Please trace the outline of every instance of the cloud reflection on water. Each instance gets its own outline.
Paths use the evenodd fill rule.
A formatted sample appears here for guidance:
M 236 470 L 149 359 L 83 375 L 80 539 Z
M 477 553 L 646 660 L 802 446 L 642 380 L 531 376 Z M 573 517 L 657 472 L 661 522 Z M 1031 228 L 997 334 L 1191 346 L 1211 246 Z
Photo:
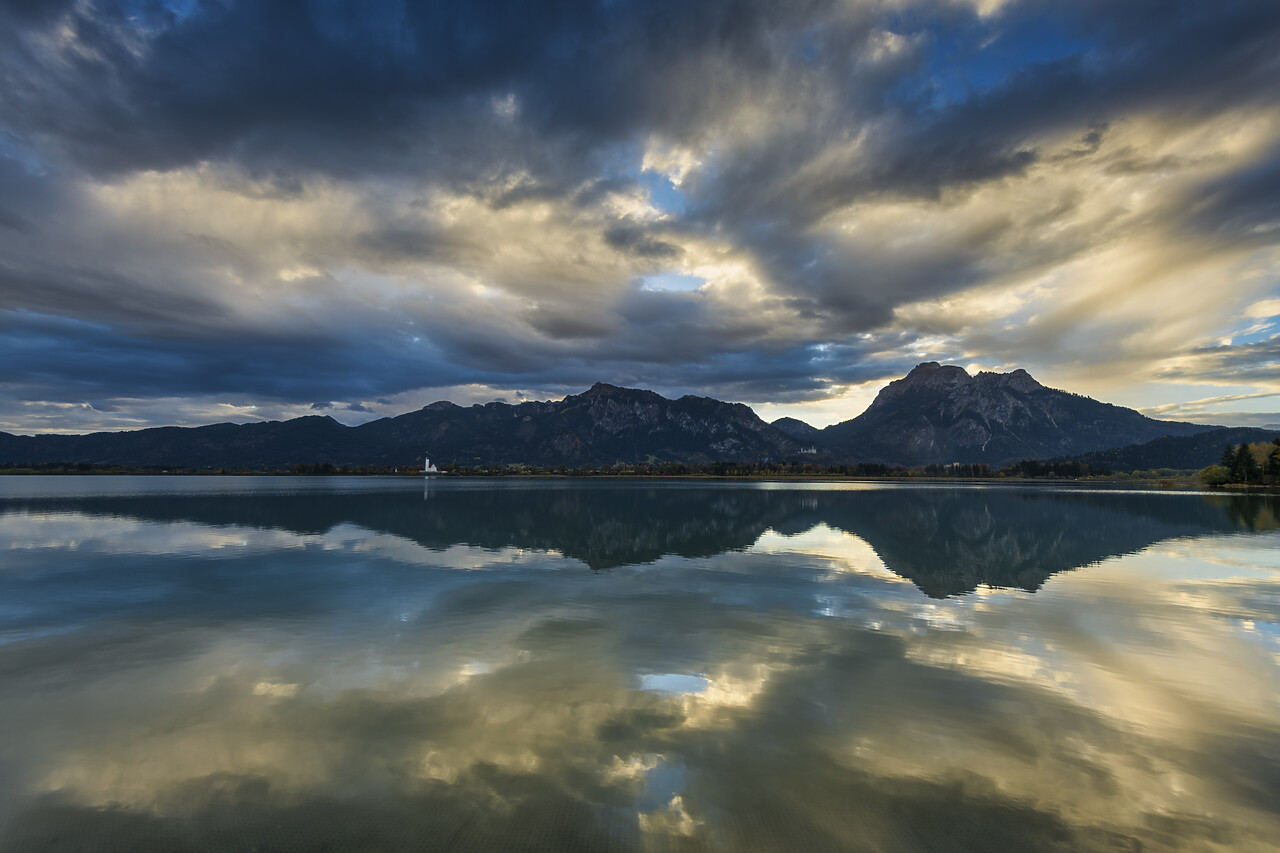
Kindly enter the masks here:
M 769 850 L 774 849 L 1194 849 L 1269 850 L 1280 835 L 1280 662 L 1274 658 L 1280 603 L 1275 534 L 1181 540 L 1050 578 L 1036 594 L 979 587 L 980 594 L 934 600 L 887 571 L 864 539 L 823 524 L 763 534 L 750 548 L 700 556 L 669 555 L 595 574 L 556 551 L 457 544 L 442 549 L 347 522 L 318 532 L 68 511 L 0 515 L 4 601 L 28 604 L 23 638 L 0 647 L 4 850 L 64 849 L 93 836 L 103 849 L 241 849 L 252 842 L 304 849 L 535 849 Z

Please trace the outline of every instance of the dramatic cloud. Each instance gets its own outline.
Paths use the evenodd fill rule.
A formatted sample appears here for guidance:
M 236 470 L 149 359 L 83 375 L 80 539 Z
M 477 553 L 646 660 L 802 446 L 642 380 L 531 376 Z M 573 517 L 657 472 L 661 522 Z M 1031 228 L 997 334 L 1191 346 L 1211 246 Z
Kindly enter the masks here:
M 320 400 L 349 419 L 396 413 L 439 397 L 559 395 L 602 381 L 726 397 L 832 421 L 855 415 L 880 383 L 928 358 L 993 368 L 1027 367 L 1044 382 L 1137 406 L 1280 392 L 1274 357 L 1280 302 L 1280 7 L 1263 0 L 1184 5 L 1158 3 L 756 2 L 383 3 L 81 2 L 0 2 L 0 328 L 0 429 L 23 431 L 194 422 L 230 406 L 235 419 L 303 414 Z

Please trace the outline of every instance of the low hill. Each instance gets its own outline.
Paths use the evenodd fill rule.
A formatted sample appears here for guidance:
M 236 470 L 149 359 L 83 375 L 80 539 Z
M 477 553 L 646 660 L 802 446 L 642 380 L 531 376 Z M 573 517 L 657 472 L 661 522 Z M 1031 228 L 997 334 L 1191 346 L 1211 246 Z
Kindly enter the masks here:
M 0 432 L 0 462 L 15 464 L 48 463 L 86 463 L 140 467 L 243 468 L 286 467 L 300 461 L 325 460 L 353 464 L 360 455 L 353 440 L 352 429 L 327 416 L 308 416 L 282 422 L 274 421 L 243 424 L 222 423 L 193 428 L 167 427 L 119 432 L 102 432 L 83 435 L 53 435 L 17 436 Z
M 1224 448 L 1242 443 L 1270 442 L 1280 434 L 1280 430 L 1242 427 L 1215 427 L 1191 436 L 1165 436 L 1140 444 L 1083 454 L 1075 458 L 1092 466 L 1123 472 L 1161 468 L 1197 470 L 1220 461 Z

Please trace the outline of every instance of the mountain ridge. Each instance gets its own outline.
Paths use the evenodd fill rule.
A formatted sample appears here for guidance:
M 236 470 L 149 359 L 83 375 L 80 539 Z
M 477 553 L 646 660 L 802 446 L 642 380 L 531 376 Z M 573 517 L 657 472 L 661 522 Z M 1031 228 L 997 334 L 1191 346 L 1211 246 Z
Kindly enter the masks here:
M 1000 463 L 1008 460 L 1057 458 L 1129 446 L 1163 436 L 1185 436 L 1215 429 L 1211 426 L 1154 420 L 1129 409 L 1043 386 L 1024 370 L 970 374 L 958 366 L 926 362 L 885 386 L 862 415 L 820 430 L 792 417 L 766 423 L 749 406 L 691 394 L 672 400 L 650 390 L 626 388 L 601 382 L 558 401 L 493 402 L 463 407 L 443 399 L 403 414 L 349 427 L 324 414 L 286 420 L 68 435 L 19 436 L 0 432 L 0 461 L 15 464 L 80 463 L 195 468 L 286 468 L 298 463 L 328 462 L 341 466 L 408 466 L 427 453 L 439 461 L 463 464 L 601 465 L 649 462 L 798 461 L 838 464 L 864 462 L 904 465 L 935 463 Z

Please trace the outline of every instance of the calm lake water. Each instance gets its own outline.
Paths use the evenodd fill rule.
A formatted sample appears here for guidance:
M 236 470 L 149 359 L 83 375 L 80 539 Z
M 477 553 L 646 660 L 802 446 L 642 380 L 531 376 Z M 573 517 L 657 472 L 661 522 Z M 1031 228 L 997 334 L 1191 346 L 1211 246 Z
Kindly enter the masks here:
M 1280 850 L 1280 502 L 1273 498 L 1113 491 L 875 485 L 264 478 L 4 478 L 0 492 L 0 851 L 359 851 Z

